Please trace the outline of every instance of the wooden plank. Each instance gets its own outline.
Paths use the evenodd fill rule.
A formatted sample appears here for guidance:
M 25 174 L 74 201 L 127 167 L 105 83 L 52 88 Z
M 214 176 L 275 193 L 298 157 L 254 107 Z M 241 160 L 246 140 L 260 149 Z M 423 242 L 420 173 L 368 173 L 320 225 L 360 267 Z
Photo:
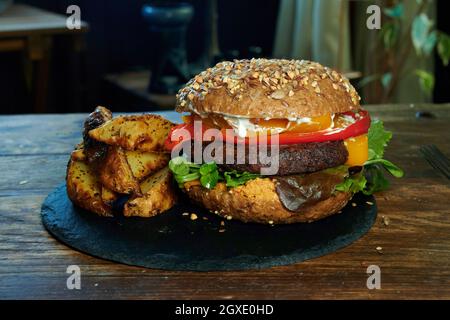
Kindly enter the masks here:
M 0 156 L 0 172 L 2 172 L 2 178 L 0 184 L 0 195 L 26 193 L 30 191 L 38 190 L 42 192 L 49 192 L 65 180 L 66 167 L 69 157 L 69 153 L 61 155 L 54 155 L 50 157 L 47 155 L 13 156 Z

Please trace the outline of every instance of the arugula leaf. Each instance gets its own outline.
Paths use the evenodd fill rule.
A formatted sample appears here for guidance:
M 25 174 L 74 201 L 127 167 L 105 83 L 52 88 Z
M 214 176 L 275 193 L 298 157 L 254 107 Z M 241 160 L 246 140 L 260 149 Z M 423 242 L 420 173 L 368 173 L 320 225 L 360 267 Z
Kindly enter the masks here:
M 397 178 L 401 178 L 404 174 L 403 170 L 391 162 L 387 160 L 383 159 L 373 159 L 375 160 L 370 160 L 365 163 L 365 167 L 373 167 L 370 165 L 376 164 L 380 164 L 392 175 Z
M 195 180 L 200 180 L 201 185 L 206 188 L 211 189 L 215 187 L 219 181 L 225 180 L 227 187 L 236 187 L 244 184 L 248 181 L 258 177 L 261 175 L 247 172 L 240 173 L 235 170 L 222 173 L 218 170 L 217 164 L 214 162 L 207 163 L 200 165 L 188 161 L 183 157 L 177 157 L 169 161 L 169 168 L 172 172 L 176 181 L 180 187 L 183 187 L 184 183 Z
M 240 185 L 244 184 L 248 181 L 259 177 L 261 175 L 252 173 L 246 172 L 239 173 L 235 170 L 227 172 L 224 172 L 224 176 L 226 181 L 226 185 L 229 187 L 236 187 Z
M 367 183 L 365 187 L 362 191 L 365 195 L 370 195 L 376 192 L 385 190 L 389 188 L 389 180 L 386 179 L 383 173 L 383 172 L 382 168 L 378 165 L 370 165 L 372 166 L 365 167 L 365 174 L 367 178 Z
M 337 185 L 336 184 L 335 190 L 345 192 L 349 192 L 356 193 L 364 190 L 366 186 L 367 181 L 364 175 L 362 174 L 358 174 L 356 175 L 350 176 L 346 178 L 343 182 Z
M 217 166 L 215 162 L 209 162 L 211 163 L 207 163 L 200 166 L 199 172 L 201 176 L 200 179 L 201 184 L 205 187 L 209 189 L 211 189 L 215 187 L 220 178 L 219 173 Z
M 383 158 L 385 148 L 392 137 L 392 133 L 384 129 L 383 122 L 380 120 L 373 120 L 368 132 L 368 140 L 369 156 L 364 165 L 364 174 L 360 174 L 347 177 L 341 184 L 337 185 L 335 189 L 338 191 L 349 192 L 355 193 L 360 191 L 367 195 L 369 195 L 379 191 L 386 190 L 389 186 L 389 182 L 384 175 L 384 169 L 395 177 L 400 178 L 404 175 L 403 170 L 391 162 Z
M 381 120 L 376 119 L 372 121 L 371 125 L 368 132 L 368 140 L 369 156 L 369 160 L 377 159 L 381 159 L 383 157 L 385 148 L 392 137 L 392 132 L 384 130 L 384 126 Z

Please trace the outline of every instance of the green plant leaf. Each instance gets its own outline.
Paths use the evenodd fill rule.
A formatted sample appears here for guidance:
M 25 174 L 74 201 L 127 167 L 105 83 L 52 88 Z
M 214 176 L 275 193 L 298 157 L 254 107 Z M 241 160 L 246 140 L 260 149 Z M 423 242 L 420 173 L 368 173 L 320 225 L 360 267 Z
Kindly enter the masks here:
M 383 157 L 385 148 L 392 137 L 392 133 L 389 131 L 385 131 L 383 123 L 381 120 L 376 119 L 372 121 L 372 122 L 368 132 L 368 136 L 369 160 L 380 159 Z
M 429 55 L 433 50 L 437 42 L 437 32 L 438 31 L 434 30 L 433 31 L 429 33 L 423 45 L 422 49 L 425 54 L 425 55 Z
M 429 97 L 432 93 L 434 88 L 435 80 L 434 75 L 424 70 L 417 69 L 415 72 L 416 74 L 419 78 L 419 82 L 422 89 Z
M 433 21 L 429 19 L 425 13 L 421 13 L 421 14 L 414 18 L 411 30 L 411 38 L 416 51 L 419 55 L 422 53 L 423 47 L 428 37 L 430 30 L 433 25 Z
M 383 166 L 389 173 L 395 177 L 399 178 L 403 177 L 404 173 L 403 170 L 391 162 L 385 159 L 373 159 L 375 160 L 370 160 L 365 163 L 364 165 L 371 166 L 369 165 L 379 164 Z
M 384 8 L 383 12 L 388 16 L 392 18 L 401 18 L 403 15 L 404 11 L 404 7 L 403 3 L 399 2 L 399 3 L 392 7 L 388 8 Z
M 437 51 L 444 65 L 446 66 L 449 64 L 450 58 L 450 36 L 447 34 L 443 32 L 439 32 L 438 39 L 437 47 Z
M 175 174 L 180 175 L 184 175 L 188 174 L 190 170 L 186 160 L 184 157 L 176 157 L 169 162 L 169 169 Z
M 365 175 L 367 180 L 365 187 L 362 191 L 365 195 L 370 195 L 376 192 L 382 191 L 388 189 L 390 184 L 389 181 L 385 177 L 381 166 L 377 165 L 365 165 L 364 170 Z
M 234 171 L 224 172 L 224 175 L 227 187 L 236 187 L 240 185 L 244 184 L 248 181 L 259 177 L 261 175 L 247 172 L 238 173 L 236 170 L 232 170 Z
M 172 172 L 175 179 L 181 188 L 184 184 L 184 183 L 195 180 L 200 180 L 201 185 L 206 188 L 211 189 L 215 187 L 218 182 L 225 179 L 227 187 L 235 187 L 244 184 L 248 181 L 256 178 L 260 176 L 259 174 L 244 172 L 239 173 L 235 170 L 227 172 L 221 173 L 218 168 L 216 163 L 214 162 L 207 163 L 200 165 L 188 161 L 183 157 L 177 157 L 169 161 L 169 168 Z
M 335 190 L 339 191 L 346 192 L 356 193 L 364 190 L 366 185 L 367 181 L 364 175 L 362 174 L 358 174 L 353 176 L 348 177 L 341 183 L 337 185 L 336 184 Z
M 394 22 L 389 22 L 384 24 L 381 30 L 380 35 L 381 38 L 383 42 L 385 49 L 389 49 L 393 47 L 396 43 L 399 37 L 399 31 L 400 29 L 398 23 Z
M 219 180 L 219 172 L 217 170 L 207 173 L 209 174 L 201 175 L 200 179 L 200 183 L 206 188 L 210 189 L 214 188 L 217 184 Z
M 392 73 L 390 72 L 386 72 L 388 73 L 383 74 L 381 78 L 381 82 L 384 88 L 387 88 L 389 86 L 392 79 Z
M 211 162 L 204 164 L 200 167 L 199 171 L 201 175 L 206 175 L 212 172 L 217 171 L 217 166 L 215 162 Z
M 364 77 L 358 82 L 357 86 L 359 89 L 362 88 L 370 83 L 379 79 L 380 79 L 381 76 L 378 74 L 375 74 L 371 75 Z

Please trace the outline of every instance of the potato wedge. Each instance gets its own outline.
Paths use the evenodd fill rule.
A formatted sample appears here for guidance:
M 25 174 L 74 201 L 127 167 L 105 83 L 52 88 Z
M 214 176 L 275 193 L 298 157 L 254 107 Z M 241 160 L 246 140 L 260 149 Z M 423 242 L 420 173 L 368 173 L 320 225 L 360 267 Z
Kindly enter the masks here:
M 86 157 L 83 146 L 82 145 L 78 145 L 76 149 L 71 152 L 71 159 L 75 161 L 86 161 Z
M 105 156 L 107 151 L 108 145 L 102 142 L 97 141 L 93 139 L 89 136 L 89 131 L 93 129 L 97 128 L 102 125 L 106 122 L 112 119 L 112 115 L 111 111 L 104 107 L 98 106 L 86 119 L 84 123 L 83 136 L 84 153 L 86 156 L 88 163 L 97 165 Z
M 124 151 L 121 147 L 109 146 L 108 149 L 107 154 L 104 160 L 98 167 L 99 179 L 102 185 L 114 192 L 125 194 L 141 194 L 139 183 L 134 176 L 126 158 Z
M 165 153 L 148 152 L 140 151 L 125 151 L 126 158 L 129 165 L 133 174 L 136 179 L 141 180 L 152 173 L 157 171 L 161 169 L 167 165 L 170 159 L 170 155 Z
M 99 127 L 89 131 L 89 135 L 92 139 L 112 145 L 116 145 L 128 150 L 155 151 L 162 151 L 164 141 L 174 124 L 160 116 L 147 114 L 138 116 L 120 116 L 105 123 Z
M 111 207 L 103 202 L 101 196 L 101 186 L 94 172 L 85 162 L 73 160 L 71 159 L 68 164 L 66 179 L 66 183 L 67 193 L 72 202 L 82 208 L 96 213 L 101 216 L 112 216 Z
M 118 198 L 119 197 L 118 194 L 112 191 L 104 186 L 101 186 L 101 197 L 103 202 L 107 205 L 111 207 L 112 207 L 114 203 Z
M 146 178 L 140 185 L 143 195 L 141 196 L 135 196 L 126 202 L 123 214 L 126 216 L 152 217 L 157 215 L 172 208 L 176 201 L 177 197 L 170 172 L 167 166 L 153 175 Z

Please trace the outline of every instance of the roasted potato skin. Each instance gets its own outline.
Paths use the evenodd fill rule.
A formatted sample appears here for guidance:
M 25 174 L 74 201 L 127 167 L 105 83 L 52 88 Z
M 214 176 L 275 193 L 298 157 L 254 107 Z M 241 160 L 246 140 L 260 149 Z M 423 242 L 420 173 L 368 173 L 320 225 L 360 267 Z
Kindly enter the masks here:
M 115 202 L 119 197 L 119 195 L 111 190 L 105 187 L 106 186 L 101 186 L 101 198 L 104 203 L 108 206 L 112 208 L 113 207 Z
M 112 119 L 112 115 L 111 111 L 104 107 L 99 106 L 90 114 L 89 114 L 84 123 L 83 138 L 84 152 L 89 163 L 96 164 L 96 162 L 101 161 L 105 157 L 108 147 L 108 145 L 103 142 L 98 141 L 93 139 L 89 136 L 89 132 L 94 129 L 102 125 L 108 121 Z
M 126 158 L 128 163 L 135 178 L 140 181 L 147 176 L 159 170 L 168 165 L 168 163 L 170 160 L 170 154 L 166 153 L 152 152 L 148 152 L 136 150 L 134 151 L 125 151 Z
M 146 217 L 146 218 L 155 216 L 173 207 L 177 199 L 177 192 L 174 185 L 171 173 L 167 167 L 165 167 L 152 176 L 150 176 L 141 182 L 140 186 L 143 192 L 143 196 L 135 196 L 126 202 L 123 213 L 127 217 L 133 216 Z
M 105 187 L 115 192 L 123 194 L 141 194 L 140 186 L 137 180 L 133 175 L 130 167 L 127 161 L 124 151 L 121 147 L 113 146 L 109 146 L 104 160 L 98 167 L 99 180 Z
M 287 224 L 301 222 L 312 222 L 326 217 L 339 212 L 347 203 L 352 197 L 351 193 L 338 192 L 329 198 L 307 207 L 301 213 L 295 213 L 285 209 L 279 199 L 275 189 L 275 184 L 273 180 L 269 178 L 260 178 L 248 181 L 245 185 L 228 190 L 224 182 L 218 183 L 214 189 L 210 190 L 195 184 L 185 185 L 185 191 L 192 200 L 200 205 L 217 214 L 224 217 L 230 216 L 234 219 L 246 222 L 250 222 L 268 224 Z
M 112 216 L 112 208 L 103 202 L 101 196 L 101 185 L 97 178 L 95 173 L 89 165 L 85 162 L 70 159 L 67 167 L 66 182 L 68 196 L 74 204 L 82 208 L 95 213 L 99 215 L 108 217 Z
M 111 120 L 96 128 L 89 131 L 89 137 L 95 140 L 111 145 L 117 145 L 127 150 L 156 151 L 164 151 L 163 145 L 165 138 L 174 124 L 160 116 L 156 115 L 141 115 L 139 116 L 120 116 Z
M 101 216 L 110 217 L 118 213 L 117 200 L 124 195 L 128 195 L 123 214 L 127 216 L 152 217 L 169 209 L 175 204 L 177 193 L 167 166 L 171 156 L 163 151 L 163 143 L 173 124 L 169 121 L 157 115 L 127 116 L 112 118 L 112 113 L 104 107 L 98 107 L 87 118 L 84 123 L 83 140 L 71 154 L 67 170 L 66 178 L 67 192 L 69 197 L 75 205 L 95 213 Z

